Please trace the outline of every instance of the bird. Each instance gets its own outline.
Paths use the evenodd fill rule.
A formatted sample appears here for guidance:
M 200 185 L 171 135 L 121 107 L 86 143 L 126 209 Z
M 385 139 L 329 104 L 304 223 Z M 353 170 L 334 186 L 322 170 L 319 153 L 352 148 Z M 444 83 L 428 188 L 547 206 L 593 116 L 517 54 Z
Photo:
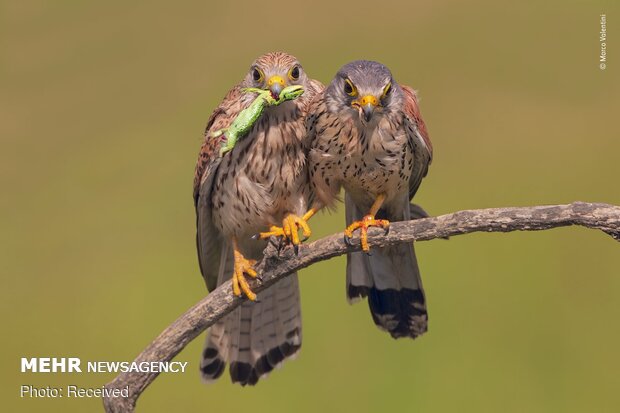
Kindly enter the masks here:
M 346 270 L 347 298 L 351 304 L 367 296 L 371 314 L 375 324 L 394 338 L 408 337 L 415 338 L 427 331 L 428 318 L 425 296 L 413 245 L 403 243 L 370 250 L 367 238 L 368 227 L 380 227 L 389 232 L 390 221 L 401 221 L 423 217 L 427 214 L 418 206 L 410 203 L 427 173 L 432 159 L 432 146 L 427 129 L 421 115 L 417 93 L 410 87 L 398 84 L 386 66 L 375 61 L 359 60 L 344 65 L 325 89 L 312 100 L 307 119 L 308 138 L 311 143 L 308 157 L 311 186 L 316 199 L 306 216 L 311 216 L 324 207 L 333 207 L 343 186 L 345 191 L 345 212 L 346 218 L 345 241 L 350 242 L 354 232 L 359 230 L 362 252 L 348 253 Z
M 297 273 L 293 274 L 257 295 L 250 289 L 247 278 L 257 277 L 254 263 L 260 259 L 268 241 L 252 236 L 268 228 L 273 231 L 285 228 L 296 233 L 301 228 L 307 236 L 310 230 L 300 216 L 307 210 L 310 196 L 306 157 L 308 148 L 304 119 L 310 101 L 324 87 L 321 83 L 308 77 L 298 59 L 284 52 L 269 52 L 256 59 L 241 82 L 230 90 L 208 120 L 195 171 L 193 191 L 197 222 L 197 249 L 201 272 L 209 292 L 232 277 L 233 295 L 248 297 L 239 307 L 212 326 L 208 332 L 200 366 L 203 380 L 210 383 L 220 377 L 228 363 L 232 383 L 252 385 L 300 349 L 302 336 L 299 291 Z M 216 131 L 226 130 L 241 112 L 249 107 L 258 94 L 245 90 L 251 88 L 268 91 L 276 101 L 284 87 L 301 84 L 305 93 L 297 98 L 266 109 L 245 136 L 229 151 L 220 157 L 221 138 Z

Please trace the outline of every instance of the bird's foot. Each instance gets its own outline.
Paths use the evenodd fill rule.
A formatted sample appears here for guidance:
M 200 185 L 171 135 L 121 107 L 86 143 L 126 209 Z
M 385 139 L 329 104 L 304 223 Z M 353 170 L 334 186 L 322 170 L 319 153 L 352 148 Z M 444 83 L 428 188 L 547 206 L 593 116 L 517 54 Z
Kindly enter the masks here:
M 389 226 L 390 224 L 388 220 L 380 219 L 375 219 L 375 215 L 366 215 L 359 221 L 355 221 L 346 228 L 344 232 L 344 240 L 348 245 L 352 245 L 350 241 L 353 235 L 353 232 L 360 228 L 360 241 L 363 252 L 369 253 L 370 249 L 368 243 L 368 228 L 374 226 L 383 228 L 387 234 L 389 231 Z
M 235 250 L 234 253 L 234 270 L 232 280 L 233 294 L 236 296 L 241 296 L 242 292 L 250 301 L 256 301 L 256 295 L 250 288 L 247 280 L 245 274 L 252 278 L 257 278 L 257 273 L 253 267 L 257 260 L 246 259 L 239 251 Z
M 296 254 L 298 254 L 299 245 L 304 241 L 311 236 L 311 231 L 307 223 L 306 217 L 300 217 L 294 214 L 288 214 L 283 220 L 282 227 L 275 226 L 271 226 L 267 232 L 263 232 L 259 234 L 259 239 L 266 239 L 272 236 L 281 237 L 292 244 Z M 301 230 L 304 237 L 304 239 L 300 241 L 299 234 L 299 230 Z

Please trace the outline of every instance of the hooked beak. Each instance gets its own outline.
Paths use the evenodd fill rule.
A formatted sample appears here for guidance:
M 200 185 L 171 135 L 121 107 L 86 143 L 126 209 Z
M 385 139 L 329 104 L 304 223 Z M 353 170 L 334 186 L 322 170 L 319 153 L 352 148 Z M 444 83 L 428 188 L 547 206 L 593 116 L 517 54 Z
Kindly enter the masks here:
M 353 106 L 358 107 L 366 122 L 369 122 L 371 119 L 376 107 L 379 105 L 379 100 L 375 96 L 371 95 L 366 95 L 359 100 L 353 101 Z
M 285 80 L 281 77 L 277 75 L 271 76 L 268 80 L 267 84 L 271 93 L 272 97 L 277 100 L 279 99 L 280 94 L 282 90 L 285 86 Z

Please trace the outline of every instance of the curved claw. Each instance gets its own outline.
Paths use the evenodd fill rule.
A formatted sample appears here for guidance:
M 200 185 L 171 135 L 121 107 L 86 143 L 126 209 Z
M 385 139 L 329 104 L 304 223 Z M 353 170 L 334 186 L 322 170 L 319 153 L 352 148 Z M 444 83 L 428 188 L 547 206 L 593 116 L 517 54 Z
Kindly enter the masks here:
M 353 244 L 351 242 L 351 238 L 345 234 L 344 233 L 343 239 L 344 243 L 348 246 L 352 246 Z

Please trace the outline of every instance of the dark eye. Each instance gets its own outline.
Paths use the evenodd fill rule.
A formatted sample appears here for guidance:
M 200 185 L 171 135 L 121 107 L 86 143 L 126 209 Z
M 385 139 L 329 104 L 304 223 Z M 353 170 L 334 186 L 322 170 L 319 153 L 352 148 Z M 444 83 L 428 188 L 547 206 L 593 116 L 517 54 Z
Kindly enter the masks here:
M 257 68 L 254 68 L 252 74 L 253 79 L 255 82 L 259 82 L 262 81 L 263 77 L 263 75 L 261 71 Z
M 298 66 L 294 66 L 289 72 L 289 78 L 292 80 L 298 80 L 300 75 L 300 70 Z
M 357 95 L 357 91 L 355 87 L 349 79 L 345 79 L 344 91 L 350 96 L 355 96 Z

